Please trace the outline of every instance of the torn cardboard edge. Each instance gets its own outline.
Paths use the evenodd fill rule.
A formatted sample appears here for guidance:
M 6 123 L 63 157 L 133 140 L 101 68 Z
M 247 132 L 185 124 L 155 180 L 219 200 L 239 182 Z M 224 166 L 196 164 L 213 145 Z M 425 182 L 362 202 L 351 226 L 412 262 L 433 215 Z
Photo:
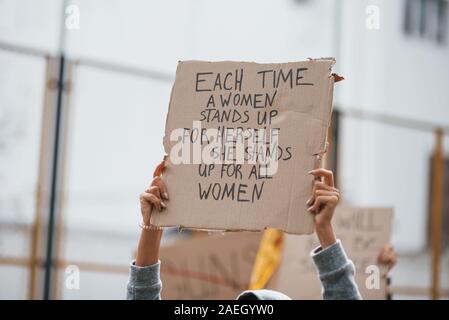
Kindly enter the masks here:
M 333 73 L 331 74 L 334 78 L 334 83 L 335 83 L 345 80 L 345 78 L 344 77 L 337 74 L 338 73 Z

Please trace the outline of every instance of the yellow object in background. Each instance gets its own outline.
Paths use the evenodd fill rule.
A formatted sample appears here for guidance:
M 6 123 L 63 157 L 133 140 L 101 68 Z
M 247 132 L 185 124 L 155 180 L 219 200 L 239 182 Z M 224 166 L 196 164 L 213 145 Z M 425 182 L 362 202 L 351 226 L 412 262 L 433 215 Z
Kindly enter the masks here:
M 277 229 L 267 229 L 264 233 L 262 238 L 260 244 L 256 257 L 251 276 L 249 289 L 252 290 L 263 289 L 271 278 L 273 274 L 277 269 L 280 263 L 282 256 L 282 252 L 284 244 L 284 235 L 282 231 Z

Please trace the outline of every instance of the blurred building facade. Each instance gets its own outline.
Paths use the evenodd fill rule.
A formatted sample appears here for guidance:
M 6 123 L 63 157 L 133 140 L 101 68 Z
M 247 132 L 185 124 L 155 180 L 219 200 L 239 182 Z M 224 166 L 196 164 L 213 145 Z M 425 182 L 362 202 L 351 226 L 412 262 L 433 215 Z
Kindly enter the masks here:
M 427 288 L 429 283 L 428 233 L 430 185 L 430 160 L 435 143 L 434 126 L 449 126 L 449 45 L 448 6 L 446 1 L 291 0 L 236 1 L 140 1 L 100 0 L 96 1 L 20 0 L 2 0 L 0 4 L 0 184 L 2 192 L 0 200 L 0 259 L 1 298 L 26 298 L 29 290 L 27 260 L 30 250 L 30 228 L 36 212 L 36 185 L 38 180 L 46 65 L 45 55 L 58 56 L 62 51 L 68 61 L 73 62 L 63 172 L 61 215 L 62 231 L 56 251 L 59 259 L 81 266 L 80 290 L 69 290 L 64 285 L 64 267 L 59 270 L 53 296 L 59 298 L 123 298 L 125 292 L 127 263 L 131 260 L 137 242 L 139 215 L 137 196 L 151 177 L 152 168 L 163 155 L 162 138 L 171 85 L 178 60 L 244 60 L 262 62 L 294 61 L 314 57 L 336 56 L 336 71 L 347 79 L 335 86 L 334 107 L 341 112 L 338 146 L 338 178 L 345 202 L 356 205 L 395 207 L 395 219 L 392 242 L 403 256 L 393 273 L 393 284 L 397 286 Z M 448 255 L 443 260 L 442 287 L 449 288 Z M 69 28 L 66 23 L 75 13 L 79 13 L 79 28 Z M 29 54 L 21 54 L 10 47 L 27 49 Z M 106 272 L 97 270 L 99 266 L 109 266 Z M 446 135 L 445 150 L 449 149 Z M 37 279 L 43 279 L 40 270 Z

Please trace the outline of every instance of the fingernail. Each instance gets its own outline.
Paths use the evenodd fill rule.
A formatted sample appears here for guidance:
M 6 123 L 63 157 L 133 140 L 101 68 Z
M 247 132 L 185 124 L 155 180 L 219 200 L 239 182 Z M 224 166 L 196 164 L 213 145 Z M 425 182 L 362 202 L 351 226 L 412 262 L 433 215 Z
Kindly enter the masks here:
M 314 207 L 310 207 L 306 210 L 309 212 L 313 212 L 312 209 Z
M 311 199 L 310 198 L 306 201 L 306 205 L 309 205 L 311 203 Z
M 308 174 L 312 174 L 313 172 L 313 170 L 312 170 L 308 172 Z
M 161 201 L 161 205 L 164 209 L 165 208 L 167 207 L 165 203 Z
M 168 200 L 169 198 L 168 193 L 164 192 L 162 195 L 164 199 Z

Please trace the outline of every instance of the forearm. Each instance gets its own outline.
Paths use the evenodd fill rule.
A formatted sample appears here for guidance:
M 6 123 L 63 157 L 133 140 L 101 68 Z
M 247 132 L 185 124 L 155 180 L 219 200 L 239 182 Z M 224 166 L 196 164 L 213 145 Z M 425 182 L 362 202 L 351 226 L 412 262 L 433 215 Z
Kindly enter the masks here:
M 162 230 L 146 230 L 142 229 L 141 231 L 136 257 L 136 263 L 135 261 L 136 266 L 141 267 L 152 265 L 159 261 L 159 253 L 160 245 L 162 234 Z
M 160 277 L 160 271 L 159 252 L 162 234 L 162 229 L 158 229 L 151 225 L 151 214 L 153 210 L 161 210 L 166 207 L 161 198 L 168 200 L 168 195 L 166 186 L 160 177 L 165 166 L 165 156 L 164 159 L 157 167 L 153 175 L 153 179 L 150 185 L 139 197 L 142 217 L 142 229 L 141 231 L 135 260 L 131 262 L 130 269 L 129 279 L 127 287 L 127 299 L 144 299 L 157 300 L 161 298 L 162 283 Z
M 140 237 L 136 256 L 136 260 L 131 263 L 129 281 L 127 287 L 127 299 L 138 300 L 142 299 L 159 300 L 161 295 L 162 285 L 160 278 L 160 271 L 159 252 L 162 230 L 146 230 L 142 229 Z
M 336 237 L 332 227 L 331 223 L 326 223 L 322 224 L 316 224 L 315 226 L 315 230 L 321 246 L 324 249 L 336 243 Z

